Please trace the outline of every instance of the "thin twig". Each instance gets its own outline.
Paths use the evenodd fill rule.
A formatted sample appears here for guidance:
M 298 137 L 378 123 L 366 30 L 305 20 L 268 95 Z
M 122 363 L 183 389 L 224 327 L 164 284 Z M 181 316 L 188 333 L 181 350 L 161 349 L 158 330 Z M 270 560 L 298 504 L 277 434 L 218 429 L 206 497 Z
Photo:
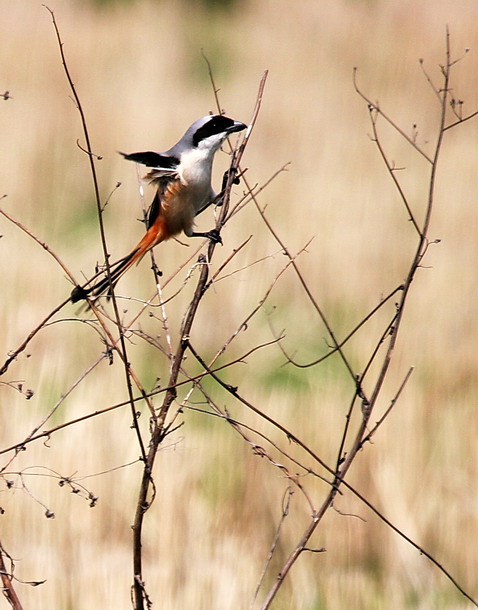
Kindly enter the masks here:
M 281 516 L 274 535 L 273 540 L 263 567 L 260 576 L 254 595 L 252 603 L 250 607 L 252 609 L 257 598 L 261 587 L 265 578 L 268 569 L 279 541 L 282 528 L 285 520 L 289 514 L 290 503 L 292 498 L 293 492 L 289 486 L 285 492 L 282 501 L 282 507 Z
M 353 71 L 353 82 L 355 90 L 358 94 L 367 104 L 369 110 L 373 109 L 383 117 L 392 127 L 399 134 L 420 154 L 432 165 L 433 159 L 425 153 L 416 143 L 413 139 L 408 136 L 388 115 L 384 113 L 382 109 L 375 103 L 370 100 L 360 89 L 357 82 L 357 75 L 358 69 L 355 67 Z
M 13 575 L 14 565 L 13 561 L 0 543 L 0 576 L 2 584 L 2 593 L 14 610 L 22 610 L 23 607 L 13 585 Z M 4 560 L 4 556 L 9 558 L 11 567 L 9 572 L 7 569 Z
M 420 229 L 414 216 L 410 206 L 399 181 L 396 176 L 396 172 L 390 163 L 381 144 L 381 142 L 377 130 L 377 116 L 380 114 L 374 109 L 370 111 L 371 121 L 373 133 L 373 139 L 385 164 L 390 176 L 393 181 L 398 192 L 407 211 L 409 218 L 413 225 L 418 235 L 420 236 Z
M 95 158 L 90 139 L 88 126 L 81 102 L 69 70 L 63 48 L 63 44 L 54 13 L 48 6 L 44 5 L 51 15 L 64 71 L 72 93 L 78 111 L 80 115 L 83 132 L 86 144 L 86 151 L 89 161 L 91 175 L 93 182 L 99 225 L 100 234 L 107 276 L 110 284 L 109 291 L 111 295 L 119 337 L 120 349 L 116 348 L 123 363 L 126 385 L 130 404 L 133 424 L 143 460 L 146 458 L 146 451 L 139 426 L 137 413 L 134 406 L 132 384 L 134 378 L 138 386 L 139 380 L 132 373 L 128 358 L 122 325 L 111 279 L 109 256 L 102 214 L 103 208 L 101 201 L 95 163 Z M 100 317 L 96 308 L 93 303 L 89 301 L 90 307 L 101 323 Z M 154 411 L 150 402 L 146 401 L 152 413 Z
M 415 367 L 410 367 L 406 374 L 395 395 L 390 402 L 390 404 L 381 418 L 377 421 L 375 425 L 370 431 L 363 439 L 363 443 L 369 442 L 375 434 L 377 430 L 383 423 L 390 413 L 396 404 L 400 396 L 412 374 Z

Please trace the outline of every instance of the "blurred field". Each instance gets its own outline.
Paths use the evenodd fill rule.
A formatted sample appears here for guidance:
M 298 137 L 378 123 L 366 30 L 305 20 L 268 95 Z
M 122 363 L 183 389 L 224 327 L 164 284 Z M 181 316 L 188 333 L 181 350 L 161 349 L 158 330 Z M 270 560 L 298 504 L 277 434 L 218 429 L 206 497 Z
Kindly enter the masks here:
M 330 2 L 252 1 L 209 12 L 200 2 L 90 2 L 49 0 L 58 20 L 70 69 L 84 107 L 95 152 L 104 158 L 98 165 L 102 199 L 121 181 L 105 212 L 110 250 L 116 258 L 135 244 L 143 229 L 135 169 L 115 152 L 168 148 L 194 119 L 216 109 L 201 48 L 212 63 L 222 106 L 229 116 L 248 122 L 263 71 L 270 70 L 260 117 L 244 159 L 250 184 L 262 184 L 287 162 L 292 162 L 259 197 L 275 227 L 294 253 L 316 236 L 298 261 L 315 296 L 342 337 L 386 294 L 403 279 L 415 248 L 412 226 L 371 141 L 367 107 L 353 90 L 352 69 L 357 65 L 360 87 L 409 133 L 416 123 L 419 141 L 430 152 L 436 135 L 438 105 L 420 70 L 419 57 L 435 80 L 444 61 L 445 25 L 449 25 L 454 56 L 470 51 L 456 67 L 452 87 L 468 113 L 478 108 L 478 7 L 474 1 Z M 478 463 L 476 409 L 478 405 L 478 322 L 476 297 L 478 124 L 476 119 L 447 134 L 439 174 L 431 237 L 438 238 L 417 277 L 380 408 L 384 410 L 411 365 L 416 368 L 396 409 L 350 471 L 350 481 L 399 527 L 436 557 L 474 597 L 478 597 Z M 127 409 L 119 410 L 55 434 L 46 444 L 34 443 L 12 463 L 0 485 L 0 541 L 17 561 L 16 574 L 21 580 L 47 580 L 42 586 L 16 585 L 26 609 L 130 608 L 131 529 L 141 467 L 136 465 L 80 481 L 100 499 L 94 510 L 48 475 L 48 468 L 64 476 L 88 477 L 136 460 L 139 454 Z M 222 422 L 188 410 L 181 416 L 185 424 L 165 443 L 155 475 L 159 498 L 146 516 L 145 567 L 147 587 L 156 609 L 248 609 L 278 521 L 287 482 Z M 88 162 L 75 141 L 83 142 L 80 124 L 62 69 L 50 17 L 39 1 L 0 0 L 2 63 L 0 93 L 9 89 L 12 99 L 0 102 L 0 195 L 7 194 L 0 205 L 48 243 L 77 277 L 89 276 L 101 254 Z M 391 532 L 348 493 L 337 499 L 337 508 L 366 520 L 329 513 L 312 540 L 328 552 L 300 558 L 273 606 L 279 610 L 438 608 L 471 608 L 438 570 Z M 309 442 L 326 461 L 334 460 L 352 387 L 337 360 L 313 369 L 279 368 L 284 360 L 278 348 L 268 347 L 224 375 L 243 395 Z M 0 384 L 0 447 L 21 441 L 104 350 L 94 330 L 76 321 L 73 305 L 63 312 L 69 319 L 44 329 L 1 381 L 21 381 L 36 393 L 30 401 L 11 388 Z M 266 256 L 264 261 L 219 283 L 203 301 L 193 339 L 204 355 L 212 356 L 256 305 L 286 261 L 251 205 L 228 224 L 215 266 L 252 234 L 251 242 L 229 269 L 238 269 Z M 1 361 L 72 288 L 51 257 L 4 218 L 0 218 Z M 285 345 L 302 363 L 325 352 L 324 331 L 290 270 L 281 278 L 266 305 L 231 347 L 229 358 L 238 357 L 255 344 L 271 340 L 268 316 L 276 329 L 286 328 Z M 77 388 L 43 429 L 126 399 L 124 372 L 118 360 L 112 368 L 105 361 Z M 386 129 L 382 139 L 397 167 L 418 218 L 423 212 L 428 186 L 428 167 Z M 147 388 L 168 376 L 166 357 L 136 340 L 129 346 L 131 360 Z M 307 523 L 308 508 L 296 492 L 274 565 L 277 570 Z M 146 260 L 121 281 L 120 293 L 147 299 L 154 289 Z M 167 279 L 194 250 L 173 242 L 158 248 L 155 256 Z M 381 327 L 378 319 L 358 335 L 347 351 L 358 370 L 363 365 Z M 192 290 L 192 283 L 167 308 L 173 343 Z M 253 423 L 252 416 L 209 383 L 208 390 L 239 419 Z M 13 473 L 34 465 L 36 476 L 23 476 L 28 488 L 44 507 L 20 490 L 21 479 Z M 166 342 L 159 320 L 143 318 L 140 327 Z M 224 154 L 216 159 L 217 187 L 229 159 Z M 310 489 L 317 504 L 327 488 L 310 481 Z M 166 297 L 182 284 L 187 269 L 166 287 Z M 200 227 L 212 228 L 212 210 L 199 219 Z M 139 305 L 125 302 L 129 317 Z M 7 490 L 7 480 L 15 481 L 16 491 Z M 45 507 L 57 515 L 46 520 Z

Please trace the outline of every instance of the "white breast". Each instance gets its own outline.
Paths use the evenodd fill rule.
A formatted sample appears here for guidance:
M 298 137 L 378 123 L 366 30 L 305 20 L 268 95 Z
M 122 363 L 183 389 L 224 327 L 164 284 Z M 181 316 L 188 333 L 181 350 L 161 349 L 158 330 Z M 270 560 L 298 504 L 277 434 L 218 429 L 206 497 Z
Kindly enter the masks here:
M 211 190 L 211 181 L 213 154 L 212 151 L 207 151 L 195 148 L 181 154 L 180 164 L 177 168 L 177 173 L 179 174 L 181 182 L 190 189 L 190 195 L 194 202 L 195 209 L 199 210 L 210 196 Z

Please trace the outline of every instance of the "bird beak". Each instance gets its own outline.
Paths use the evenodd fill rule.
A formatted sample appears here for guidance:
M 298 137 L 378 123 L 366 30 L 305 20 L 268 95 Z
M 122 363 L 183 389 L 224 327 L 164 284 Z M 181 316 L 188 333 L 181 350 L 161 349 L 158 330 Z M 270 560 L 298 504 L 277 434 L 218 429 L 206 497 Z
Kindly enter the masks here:
M 243 123 L 238 121 L 234 121 L 234 124 L 230 127 L 227 130 L 228 133 L 239 132 L 247 128 L 247 127 L 248 126 Z

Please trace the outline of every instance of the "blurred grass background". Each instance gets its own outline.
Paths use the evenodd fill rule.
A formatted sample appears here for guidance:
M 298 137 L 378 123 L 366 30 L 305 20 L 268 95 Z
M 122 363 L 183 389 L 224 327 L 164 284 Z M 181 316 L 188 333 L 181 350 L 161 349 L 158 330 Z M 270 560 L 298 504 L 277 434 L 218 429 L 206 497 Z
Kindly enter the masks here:
M 477 2 L 296 1 L 196 2 L 50 0 L 61 31 L 69 67 L 85 110 L 95 152 L 103 157 L 98 167 L 103 200 L 120 180 L 105 214 L 110 248 L 115 258 L 125 253 L 142 233 L 135 170 L 115 152 L 169 148 L 194 119 L 216 109 L 201 49 L 212 63 L 222 106 L 230 117 L 249 120 L 262 70 L 270 69 L 262 110 L 244 160 L 250 182 L 261 184 L 287 162 L 292 164 L 260 196 L 276 229 L 293 252 L 316 237 L 298 261 L 313 291 L 341 337 L 403 279 L 414 250 L 414 233 L 369 136 L 368 110 L 352 88 L 352 68 L 357 65 L 359 85 L 409 133 L 416 123 L 419 143 L 432 151 L 439 107 L 419 68 L 419 57 L 438 83 L 448 23 L 455 57 L 472 50 L 454 69 L 453 89 L 468 113 L 478 107 Z M 476 598 L 478 489 L 475 409 L 478 405 L 476 292 L 478 123 L 474 120 L 447 134 L 441 163 L 431 237 L 443 240 L 432 248 L 416 280 L 381 408 L 385 408 L 411 364 L 416 369 L 394 413 L 351 470 L 351 482 L 398 526 L 440 560 Z M 165 444 L 156 478 L 161 493 L 146 518 L 145 573 L 148 591 L 159 608 L 248 608 L 277 523 L 287 483 L 220 421 L 187 411 L 184 426 Z M 74 143 L 82 138 L 79 119 L 64 76 L 49 14 L 39 2 L 1 0 L 1 91 L 9 90 L 12 98 L 0 104 L 2 206 L 48 243 L 78 277 L 89 275 L 101 254 L 88 160 Z M 49 521 L 30 495 L 1 486 L 1 541 L 17 560 L 17 576 L 24 580 L 48 580 L 40 587 L 21 586 L 18 593 L 28 609 L 130 608 L 132 521 L 140 468 L 136 466 L 82 481 L 101 499 L 95 509 L 47 477 L 26 477 L 27 488 L 57 516 Z M 347 493 L 336 501 L 340 511 L 361 515 L 367 522 L 330 512 L 313 540 L 328 552 L 300 559 L 274 605 L 274 609 L 469 608 L 450 583 Z M 224 375 L 248 398 L 314 446 L 327 461 L 335 457 L 351 386 L 336 360 L 306 371 L 282 367 L 280 350 L 272 347 Z M 30 400 L 1 385 L 1 447 L 21 441 L 104 348 L 87 325 L 63 321 L 44 330 L 11 368 L 5 381 L 21 381 L 36 394 Z M 52 259 L 3 217 L 0 221 L 2 304 L 0 311 L 2 355 L 12 349 L 72 289 Z M 56 434 L 47 444 L 30 445 L 12 465 L 12 472 L 33 465 L 80 477 L 108 470 L 139 457 L 128 410 L 119 410 Z M 203 301 L 193 340 L 203 353 L 213 355 L 256 304 L 285 260 L 277 255 L 222 282 Z M 230 358 L 271 337 L 266 312 L 277 329 L 286 328 L 285 346 L 302 362 L 323 353 L 325 334 L 290 271 L 280 281 L 266 307 L 230 349 Z M 126 398 L 122 367 L 102 363 L 69 397 L 50 423 L 57 424 Z M 218 263 L 251 234 L 253 238 L 233 269 L 277 252 L 277 247 L 251 207 L 227 225 Z M 400 173 L 414 210 L 420 219 L 428 186 L 426 164 L 386 129 L 384 139 L 390 158 L 407 170 Z M 130 357 L 147 385 L 167 376 L 167 361 L 157 352 L 135 340 Z M 274 565 L 278 568 L 307 521 L 307 508 L 296 493 Z M 149 297 L 152 285 L 146 261 L 122 280 L 120 293 Z M 171 243 L 156 250 L 157 261 L 167 278 L 185 257 L 185 246 Z M 350 358 L 360 368 L 380 327 L 377 319 L 349 347 Z M 191 292 L 189 287 L 168 309 L 173 336 Z M 240 420 L 253 421 L 224 395 L 215 394 Z M 165 338 L 157 320 L 144 320 L 141 328 Z M 218 154 L 215 182 L 219 186 L 228 158 Z M 198 224 L 210 229 L 212 213 L 207 212 Z M 326 489 L 310 482 L 317 499 Z M 168 288 L 172 294 L 186 273 Z

